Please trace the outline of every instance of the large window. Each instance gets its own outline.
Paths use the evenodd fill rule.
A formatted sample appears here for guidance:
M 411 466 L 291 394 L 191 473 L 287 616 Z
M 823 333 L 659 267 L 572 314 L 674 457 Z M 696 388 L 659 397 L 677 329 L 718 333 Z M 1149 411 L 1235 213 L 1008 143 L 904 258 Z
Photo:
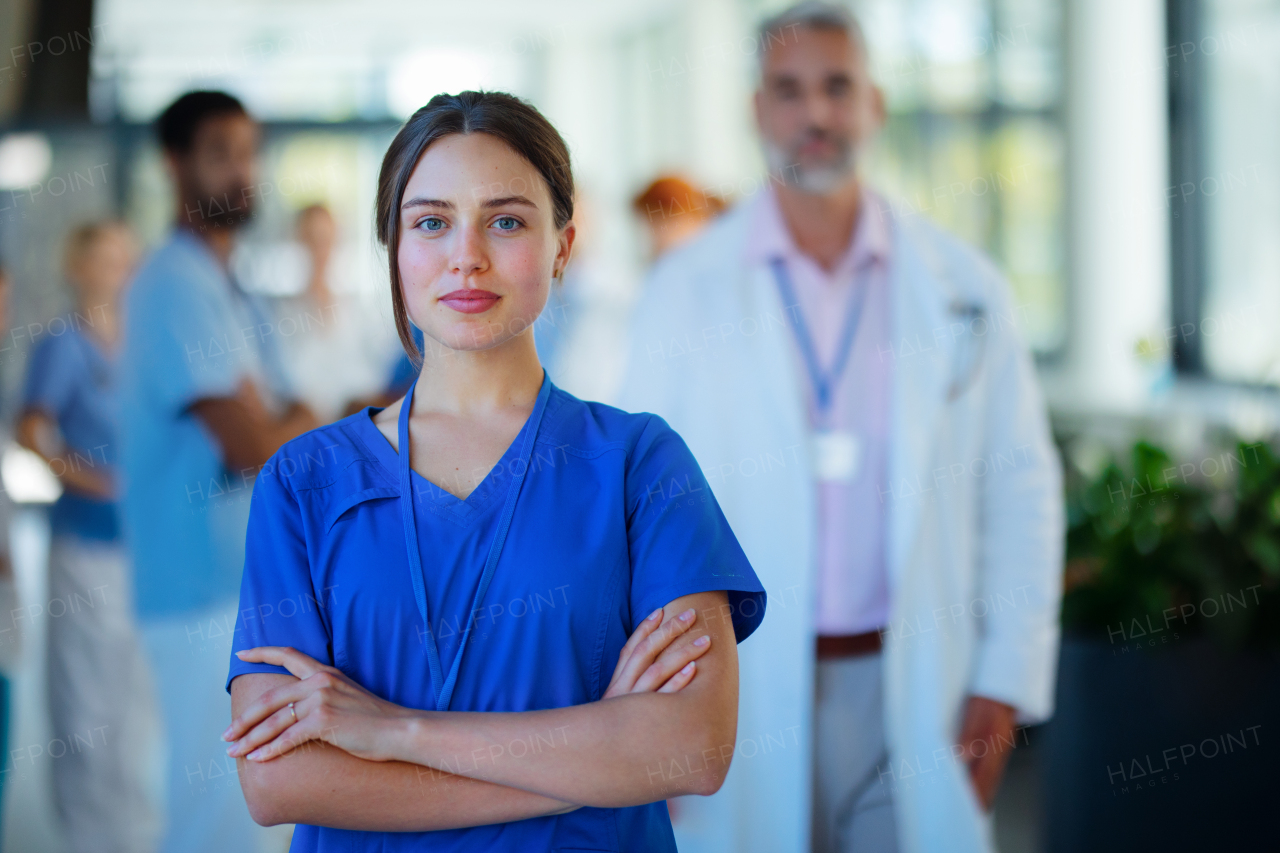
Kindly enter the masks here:
M 1174 248 L 1175 355 L 1182 372 L 1249 384 L 1280 385 L 1280 338 L 1275 331 L 1280 315 L 1280 62 L 1280 0 L 1171 0 L 1169 51 L 1173 174 L 1171 178 Z
M 861 0 L 853 5 L 864 26 L 872 55 L 873 73 L 886 92 L 891 118 L 869 166 L 873 179 L 889 193 L 900 215 L 925 215 L 990 253 L 1011 282 L 1028 341 L 1040 354 L 1055 351 L 1065 343 L 1067 320 L 1065 288 L 1064 137 L 1061 114 L 1062 86 L 1061 6 L 1057 0 Z

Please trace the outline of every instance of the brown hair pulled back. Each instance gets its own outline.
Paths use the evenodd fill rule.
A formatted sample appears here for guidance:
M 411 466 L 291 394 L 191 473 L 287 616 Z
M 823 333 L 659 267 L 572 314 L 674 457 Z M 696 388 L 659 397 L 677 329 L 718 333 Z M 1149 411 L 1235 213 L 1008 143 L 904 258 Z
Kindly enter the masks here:
M 486 133 L 502 141 L 531 164 L 546 182 L 553 205 L 554 225 L 559 230 L 572 219 L 574 190 L 568 148 L 560 134 L 537 109 L 520 99 L 507 93 L 467 90 L 454 95 L 438 94 L 409 118 L 391 142 L 380 169 L 376 205 L 376 232 L 380 243 L 387 251 L 391 292 L 397 331 L 406 352 L 417 366 L 423 358 L 413 339 L 404 298 L 398 262 L 400 223 L 399 211 L 406 186 L 417 163 L 430 145 L 443 137 L 454 134 Z

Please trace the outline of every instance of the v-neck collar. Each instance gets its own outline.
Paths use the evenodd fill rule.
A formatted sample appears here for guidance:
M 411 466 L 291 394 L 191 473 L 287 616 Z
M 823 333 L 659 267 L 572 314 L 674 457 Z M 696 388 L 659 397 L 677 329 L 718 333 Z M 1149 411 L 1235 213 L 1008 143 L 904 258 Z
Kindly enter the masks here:
M 460 499 L 410 468 L 410 482 L 417 505 L 461 525 L 469 525 L 485 515 L 495 506 L 498 499 L 506 494 L 512 474 L 512 463 L 516 458 L 532 418 L 531 412 L 499 460 L 465 499 Z M 366 443 L 393 482 L 398 482 L 399 455 L 373 421 L 373 417 L 384 408 L 368 406 L 357 420 L 359 428 L 367 434 Z M 549 375 L 544 372 L 543 383 L 550 382 Z

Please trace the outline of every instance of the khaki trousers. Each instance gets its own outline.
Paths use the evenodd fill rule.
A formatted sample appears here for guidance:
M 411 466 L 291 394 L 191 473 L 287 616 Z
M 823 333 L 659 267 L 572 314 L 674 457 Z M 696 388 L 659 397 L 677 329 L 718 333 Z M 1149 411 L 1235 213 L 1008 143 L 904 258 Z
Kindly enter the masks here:
M 815 685 L 814 784 L 812 838 L 814 853 L 897 853 L 896 827 L 891 788 L 881 780 L 880 770 L 889 766 L 889 757 L 885 741 L 883 711 L 882 658 L 879 652 L 850 657 L 818 660 Z

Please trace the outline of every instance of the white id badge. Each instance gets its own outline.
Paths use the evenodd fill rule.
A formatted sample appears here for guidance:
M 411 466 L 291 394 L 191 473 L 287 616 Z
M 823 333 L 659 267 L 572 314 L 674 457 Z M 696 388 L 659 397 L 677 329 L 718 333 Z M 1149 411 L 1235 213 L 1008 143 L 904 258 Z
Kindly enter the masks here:
M 813 432 L 813 447 L 814 475 L 819 481 L 836 482 L 849 482 L 856 476 L 861 459 L 861 445 L 856 435 L 846 431 L 824 430 Z

